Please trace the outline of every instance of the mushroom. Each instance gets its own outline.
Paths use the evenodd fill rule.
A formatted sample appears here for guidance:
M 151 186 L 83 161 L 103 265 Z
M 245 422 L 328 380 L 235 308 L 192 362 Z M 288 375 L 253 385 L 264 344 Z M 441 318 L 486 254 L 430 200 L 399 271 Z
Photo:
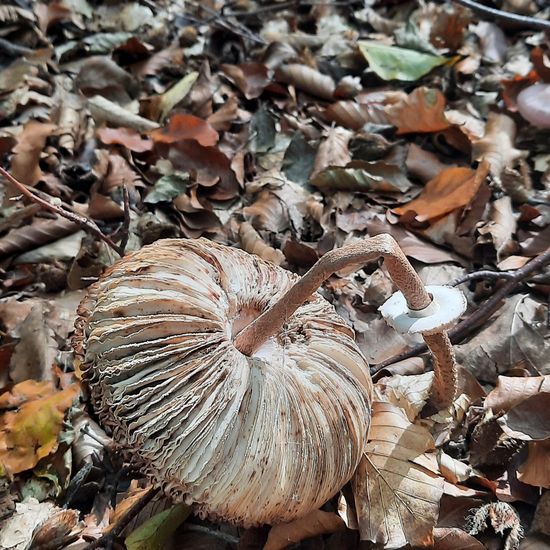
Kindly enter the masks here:
M 335 271 L 383 258 L 410 311 L 424 311 L 433 301 L 396 242 L 388 235 L 379 235 L 325 254 L 302 278 L 247 253 L 205 240 L 161 240 L 119 260 L 91 288 L 79 307 L 73 344 L 83 379 L 100 422 L 126 451 L 129 461 L 141 467 L 152 481 L 175 499 L 195 503 L 199 513 L 245 525 L 286 522 L 309 513 L 327 501 L 353 476 L 367 442 L 372 388 L 368 366 L 354 340 L 354 333 L 315 290 Z M 454 369 L 452 348 L 441 326 L 429 346 L 439 357 L 434 363 L 437 372 Z M 456 385 L 450 384 L 436 392 L 443 405 L 453 400 Z M 445 378 L 436 376 L 436 385 Z

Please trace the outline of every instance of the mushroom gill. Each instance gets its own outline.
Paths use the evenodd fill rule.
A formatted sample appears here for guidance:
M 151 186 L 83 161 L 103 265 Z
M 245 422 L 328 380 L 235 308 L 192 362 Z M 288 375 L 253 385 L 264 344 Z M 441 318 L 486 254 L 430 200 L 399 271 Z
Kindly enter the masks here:
M 302 304 L 289 304 L 289 310 L 270 337 L 242 353 L 234 337 L 275 304 L 299 281 L 299 277 L 244 252 L 205 240 L 161 240 L 121 259 L 93 285 L 79 307 L 74 343 L 83 378 L 100 421 L 137 464 L 172 497 L 197 504 L 200 512 L 246 525 L 289 521 L 321 506 L 351 478 L 365 448 L 370 419 L 371 384 L 367 364 L 354 341 L 353 332 L 317 292 Z

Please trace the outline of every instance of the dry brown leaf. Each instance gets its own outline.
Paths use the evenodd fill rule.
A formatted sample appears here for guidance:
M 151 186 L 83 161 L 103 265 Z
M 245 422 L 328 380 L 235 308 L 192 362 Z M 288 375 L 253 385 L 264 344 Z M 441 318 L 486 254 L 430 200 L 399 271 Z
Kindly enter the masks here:
M 67 235 L 75 233 L 79 228 L 76 224 L 64 218 L 59 217 L 55 219 L 36 219 L 30 224 L 12 230 L 6 235 L 0 238 L 0 257 L 4 257 L 13 254 L 27 251 L 57 240 Z
M 413 143 L 411 143 L 408 149 L 406 161 L 406 165 L 407 169 L 411 175 L 418 178 L 424 183 L 434 179 L 439 173 L 452 166 L 442 163 L 435 154 L 425 150 Z
M 346 529 L 345 524 L 341 517 L 334 513 L 320 510 L 316 510 L 301 518 L 289 523 L 276 525 L 269 532 L 267 541 L 263 550 L 282 550 L 293 544 L 300 542 L 301 540 Z
M 115 103 L 100 95 L 96 95 L 88 99 L 88 106 L 97 126 L 101 125 L 102 123 L 107 122 L 118 127 L 125 127 L 134 129 L 140 132 L 145 132 L 153 130 L 159 127 L 157 123 L 141 116 L 135 114 Z
M 433 543 L 433 529 L 437 521 L 440 500 L 443 494 L 444 480 L 437 472 L 435 457 L 426 452 L 434 449 L 434 441 L 426 428 L 410 423 L 403 411 L 390 403 L 373 402 L 373 411 L 369 442 L 352 482 L 361 539 L 383 544 L 388 548 L 399 548 L 407 544 L 424 546 Z
M 80 387 L 76 384 L 66 389 L 41 398 L 25 402 L 17 410 L 4 412 L 0 419 L 0 475 L 13 474 L 32 469 L 44 457 L 55 451 L 58 445 L 58 436 L 61 430 L 65 411 L 70 407 L 80 391 Z
M 40 180 L 43 175 L 39 165 L 39 160 L 47 139 L 56 129 L 56 125 L 37 122 L 32 120 L 25 124 L 23 130 L 17 137 L 17 143 L 13 149 L 13 155 L 11 159 L 11 174 L 17 179 L 23 183 L 30 185 L 34 185 Z M 10 189 L 9 193 L 13 196 L 18 193 Z
M 316 70 L 306 65 L 298 64 L 289 64 L 279 67 L 276 73 L 276 78 L 281 81 L 293 85 L 298 89 L 312 95 L 328 101 L 333 99 L 335 84 L 331 77 L 323 74 Z
M 435 132 L 443 130 L 451 125 L 444 115 L 444 111 L 446 102 L 445 97 L 439 90 L 422 87 L 418 87 L 408 97 L 397 103 L 386 107 L 386 112 L 390 123 L 397 127 L 397 135 L 418 132 Z
M 526 152 L 518 150 L 514 147 L 514 143 L 516 135 L 516 124 L 512 118 L 504 114 L 490 112 L 487 121 L 484 136 L 473 143 L 472 156 L 474 160 L 488 162 L 490 167 L 490 173 L 496 177 L 500 177 L 504 169 L 508 167 L 513 167 L 516 161 L 526 156 Z
M 489 220 L 478 227 L 477 230 L 481 236 L 477 242 L 481 244 L 490 243 L 496 252 L 497 261 L 500 262 L 504 256 L 506 256 L 515 251 L 518 245 L 513 238 L 517 226 L 515 217 L 512 206 L 512 201 L 510 197 L 506 195 L 496 200 L 491 204 L 489 216 Z
M 57 22 L 71 19 L 72 14 L 71 9 L 61 3 L 61 2 L 55 0 L 48 4 L 38 3 L 35 5 L 34 10 L 38 20 L 40 30 L 44 33 L 46 33 L 51 25 Z
M 509 437 L 525 441 L 535 441 L 544 440 L 550 438 L 550 392 L 542 392 L 531 396 L 517 404 L 508 412 L 502 417 L 498 419 L 498 423 L 502 429 Z
M 431 550 L 484 550 L 486 547 L 473 536 L 458 528 L 442 527 L 434 528 L 434 544 Z
M 525 461 L 518 469 L 518 478 L 521 482 L 538 487 L 550 488 L 550 440 L 544 440 L 542 441 L 531 441 L 528 445 L 528 455 Z
M 337 127 L 328 130 L 327 138 L 321 143 L 317 152 L 313 169 L 310 177 L 312 178 L 320 171 L 330 166 L 346 166 L 352 159 L 348 147 L 349 141 L 352 135 L 350 131 Z
M 213 146 L 219 141 L 219 135 L 207 122 L 195 116 L 182 113 L 177 113 L 171 117 L 167 127 L 161 128 L 150 132 L 151 138 L 156 142 L 170 144 L 184 140 L 195 140 L 201 145 L 205 147 Z
M 408 213 L 414 214 L 416 220 L 420 222 L 434 220 L 457 209 L 467 206 L 475 196 L 481 184 L 486 178 L 488 171 L 488 163 L 482 163 L 476 171 L 463 167 L 450 167 L 443 171 L 435 178 L 427 183 L 419 197 L 405 205 L 392 210 L 397 214 L 402 216 Z
M 265 260 L 273 263 L 276 265 L 280 265 L 284 261 L 285 257 L 281 251 L 273 248 L 265 243 L 262 238 L 250 223 L 246 222 L 242 222 L 239 227 L 239 237 L 242 248 L 251 254 L 255 254 Z
M 274 233 L 281 233 L 289 227 L 289 220 L 282 202 L 271 190 L 263 189 L 252 204 L 243 208 L 242 212 L 246 221 L 250 222 L 255 229 L 265 229 Z
M 239 116 L 239 104 L 236 97 L 231 97 L 217 110 L 213 114 L 209 115 L 206 121 L 215 131 L 228 131 Z
M 224 72 L 226 75 L 244 95 L 248 99 L 254 99 L 260 96 L 265 87 L 270 83 L 269 72 L 265 64 L 257 62 L 250 62 L 239 65 L 232 65 L 224 64 L 220 65 L 220 70 Z
M 110 128 L 105 127 L 97 129 L 96 133 L 101 141 L 106 144 L 117 144 L 122 145 L 128 149 L 135 152 L 140 153 L 151 150 L 153 147 L 153 141 L 144 138 L 135 130 L 131 128 Z
M 499 312 L 483 325 L 482 329 L 466 343 L 455 346 L 457 361 L 469 366 L 469 370 L 474 373 L 479 380 L 494 383 L 497 379 L 497 375 L 506 373 L 510 369 L 518 367 L 527 367 L 532 372 L 548 373 L 550 366 L 548 359 L 550 355 L 550 341 L 546 324 L 547 306 L 525 294 L 518 294 L 508 298 Z
M 545 376 L 527 377 L 517 377 L 499 376 L 497 382 L 497 386 L 488 394 L 484 404 L 485 409 L 490 409 L 496 414 L 509 411 L 513 407 L 531 396 L 541 392 L 550 392 L 550 375 Z
M 334 122 L 339 125 L 352 130 L 359 130 L 369 123 L 380 125 L 385 125 L 389 124 L 385 108 L 383 103 L 372 103 L 362 104 L 349 100 L 347 101 L 337 101 L 328 106 L 322 113 L 323 118 L 330 122 Z

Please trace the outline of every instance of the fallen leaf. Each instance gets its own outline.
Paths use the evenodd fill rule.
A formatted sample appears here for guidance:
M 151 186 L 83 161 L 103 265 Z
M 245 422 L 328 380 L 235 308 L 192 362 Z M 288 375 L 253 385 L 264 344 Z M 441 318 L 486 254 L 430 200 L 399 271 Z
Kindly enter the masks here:
M 171 117 L 167 126 L 153 131 L 149 134 L 155 142 L 171 144 L 184 140 L 192 139 L 197 141 L 201 145 L 205 147 L 213 146 L 219 141 L 219 135 L 207 122 L 199 118 L 189 114 L 177 113 Z
M 467 206 L 475 196 L 481 184 L 486 178 L 489 166 L 482 162 L 476 171 L 463 167 L 450 167 L 443 171 L 435 178 L 427 183 L 419 197 L 403 206 L 393 209 L 396 214 L 402 216 L 408 213 L 413 213 L 416 220 L 420 222 L 434 220 L 457 209 Z
M 432 70 L 436 67 L 454 62 L 455 58 L 450 58 L 423 53 L 417 51 L 370 41 L 359 41 L 358 44 L 360 51 L 368 62 L 371 69 L 381 78 L 385 80 L 392 80 L 413 81 L 417 80 Z
M 156 119 L 162 122 L 177 104 L 181 102 L 188 95 L 199 76 L 199 72 L 193 71 L 184 77 L 162 95 L 156 98 L 154 109 L 156 113 Z
M 289 180 L 301 184 L 306 183 L 309 179 L 313 169 L 316 156 L 316 148 L 310 145 L 304 137 L 301 131 L 297 131 L 293 136 L 291 141 L 288 146 L 283 159 L 282 171 Z
M 53 124 L 43 123 L 35 121 L 29 121 L 24 125 L 23 130 L 17 137 L 17 143 L 12 150 L 13 154 L 11 161 L 11 172 L 12 176 L 23 183 L 30 185 L 34 185 L 41 179 L 43 174 L 39 164 L 39 160 L 45 145 L 48 137 L 56 130 L 57 126 Z M 18 194 L 9 186 L 8 196 L 14 196 Z
M 540 392 L 550 392 L 550 375 L 545 376 L 523 377 L 517 377 L 499 376 L 497 380 L 497 386 L 488 394 L 484 404 L 484 408 L 492 410 L 494 414 L 506 412 L 529 397 L 537 394 Z
M 489 220 L 478 226 L 477 231 L 481 237 L 477 240 L 478 244 L 485 244 L 490 243 L 496 252 L 497 261 L 500 262 L 504 256 L 508 256 L 512 252 L 516 250 L 517 244 L 513 237 L 516 231 L 517 225 L 512 206 L 512 199 L 508 196 L 504 196 L 491 203 L 489 216 Z
M 232 65 L 224 64 L 220 65 L 220 70 L 224 72 L 229 79 L 234 83 L 247 99 L 254 99 L 260 96 L 265 88 L 270 82 L 269 71 L 264 63 L 254 62 L 250 62 L 237 65 Z
M 451 123 L 445 118 L 444 111 L 446 102 L 445 97 L 439 90 L 423 87 L 419 87 L 400 102 L 386 107 L 386 112 L 390 123 L 397 127 L 397 135 L 416 132 L 435 132 L 443 130 L 449 127 Z
M 158 179 L 154 186 L 148 193 L 144 199 L 144 203 L 154 204 L 161 202 L 168 202 L 184 193 L 189 185 L 189 175 L 184 172 L 176 172 L 169 175 L 165 175 Z
M 372 191 L 378 191 L 391 193 L 406 192 L 412 185 L 399 166 L 381 161 L 371 162 L 356 160 L 349 163 L 344 167 L 329 167 L 317 173 L 311 180 L 311 184 L 326 193 L 330 190 L 367 192 Z
M 139 132 L 146 132 L 158 128 L 158 124 L 146 118 L 135 114 L 115 103 L 100 95 L 95 95 L 92 97 L 88 98 L 88 106 L 97 126 L 102 124 L 108 122 L 117 127 L 125 127 L 134 129 Z
M 348 100 L 346 101 L 338 101 L 331 104 L 322 112 L 323 118 L 330 122 L 334 122 L 339 125 L 351 130 L 359 130 L 369 123 L 379 125 L 389 125 L 388 117 L 383 103 L 357 103 L 356 101 Z
M 480 380 L 495 383 L 498 374 L 503 374 L 515 367 L 522 366 L 535 373 L 546 373 L 549 369 L 548 357 L 550 357 L 550 341 L 545 323 L 547 312 L 545 305 L 524 294 L 518 294 L 508 298 L 503 307 L 484 324 L 482 329 L 466 343 L 455 346 L 457 360 L 468 367 Z
M 388 403 L 374 402 L 369 439 L 364 455 L 352 479 L 352 483 L 361 539 L 383 544 L 387 548 L 399 548 L 407 544 L 425 546 L 433 542 L 433 533 L 439 510 L 439 503 L 443 493 L 444 479 L 437 474 L 437 462 L 425 452 L 434 449 L 434 442 L 427 429 L 419 425 L 411 424 L 402 410 Z
M 246 222 L 242 222 L 239 226 L 239 230 L 238 232 L 241 246 L 244 250 L 276 265 L 281 265 L 285 258 L 284 254 L 281 251 L 270 246 L 266 243 L 250 223 Z
M 550 392 L 541 392 L 526 398 L 526 399 L 515 405 L 502 417 L 497 420 L 502 429 L 509 437 L 525 441 L 536 441 L 548 439 L 550 436 Z
M 262 550 L 282 550 L 305 539 L 346 529 L 344 521 L 341 517 L 332 512 L 327 512 L 320 510 L 316 510 L 303 517 L 288 523 L 276 525 L 270 529 L 266 543 Z
M 537 487 L 550 488 L 550 440 L 544 440 L 542 441 L 530 441 L 528 444 L 528 455 L 526 460 L 519 466 L 517 476 L 519 480 L 523 483 Z
M 311 176 L 313 177 L 322 170 L 330 166 L 344 166 L 352 161 L 348 146 L 352 133 L 342 128 L 336 127 L 328 130 L 327 137 L 320 145 L 317 152 L 313 169 Z
M 103 143 L 108 144 L 119 144 L 134 152 L 140 153 L 152 150 L 154 144 L 151 140 L 143 138 L 139 132 L 131 128 L 109 128 L 106 127 L 96 130 L 96 134 Z
M 504 169 L 508 167 L 513 167 L 516 161 L 526 156 L 526 152 L 518 150 L 514 147 L 514 143 L 516 135 L 516 125 L 513 119 L 504 114 L 489 112 L 484 136 L 473 143 L 472 156 L 474 160 L 488 162 L 490 167 L 490 171 L 493 176 L 500 177 Z
M 314 69 L 306 65 L 296 64 L 288 64 L 278 68 L 275 75 L 278 80 L 293 85 L 298 89 L 312 95 L 328 101 L 333 99 L 335 88 L 334 80 L 329 76 L 325 75 Z
M 162 550 L 166 548 L 170 539 L 176 530 L 187 518 L 191 512 L 191 507 L 185 504 L 181 503 L 152 517 L 131 533 L 125 540 L 125 545 L 128 550 Z
M 58 438 L 66 410 L 70 407 L 80 391 L 80 387 L 75 384 L 68 388 L 44 397 L 25 402 L 15 411 L 4 412 L 0 419 L 0 469 L 5 476 L 7 472 L 11 475 L 31 469 L 43 458 L 56 450 L 58 445 Z
M 439 527 L 434 529 L 434 543 L 432 549 L 435 550 L 484 550 L 486 547 L 473 536 L 458 528 Z

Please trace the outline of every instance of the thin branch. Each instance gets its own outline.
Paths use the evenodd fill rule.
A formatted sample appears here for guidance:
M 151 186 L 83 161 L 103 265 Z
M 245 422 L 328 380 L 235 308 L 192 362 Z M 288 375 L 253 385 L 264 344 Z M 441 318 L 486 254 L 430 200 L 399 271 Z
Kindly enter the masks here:
M 45 209 L 54 213 L 76 224 L 84 230 L 92 234 L 104 242 L 122 257 L 124 253 L 122 248 L 115 244 L 109 237 L 105 235 L 91 219 L 71 211 L 64 205 L 57 205 L 39 196 L 32 191 L 24 184 L 20 182 L 0 165 L 0 175 L 2 176 L 22 194 L 32 201 Z
M 482 270 L 470 273 L 458 278 L 451 283 L 451 286 L 457 286 L 464 283 L 480 279 L 512 279 L 515 277 L 514 272 L 508 271 L 501 272 L 488 270 Z
M 124 255 L 127 244 L 128 243 L 130 226 L 130 215 L 129 194 L 127 186 L 123 184 L 123 192 L 124 214 L 124 221 L 121 230 L 120 248 L 123 255 Z
M 527 28 L 544 31 L 550 30 L 550 21 L 536 18 L 528 16 L 520 15 L 510 12 L 504 11 L 484 5 L 473 0 L 454 0 L 454 2 L 470 9 L 474 12 L 484 16 L 492 20 L 499 20 L 518 27 Z
M 462 340 L 476 328 L 488 319 L 504 305 L 504 299 L 515 289 L 517 285 L 542 268 L 550 262 L 550 247 L 533 259 L 524 266 L 513 273 L 513 278 L 511 278 L 473 313 L 449 331 L 449 336 L 453 344 Z M 409 350 L 380 363 L 372 367 L 371 374 L 374 374 L 380 370 L 392 364 L 418 355 L 425 352 L 427 348 L 425 344 L 418 344 Z
M 143 494 L 122 516 L 113 529 L 108 533 L 104 535 L 87 545 L 83 550 L 93 550 L 100 547 L 104 547 L 111 543 L 115 539 L 120 536 L 129 523 L 133 520 L 158 493 L 160 489 L 151 486 L 148 491 Z

